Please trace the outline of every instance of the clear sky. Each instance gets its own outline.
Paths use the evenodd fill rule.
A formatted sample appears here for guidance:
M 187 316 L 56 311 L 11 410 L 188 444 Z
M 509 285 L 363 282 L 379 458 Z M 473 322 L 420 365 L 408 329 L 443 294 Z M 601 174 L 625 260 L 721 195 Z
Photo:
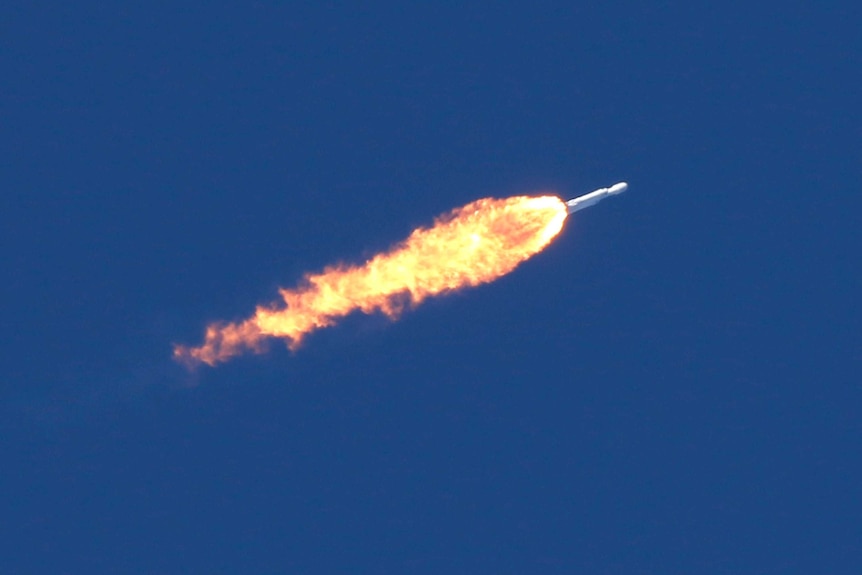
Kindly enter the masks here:
M 862 177 L 862 11 L 858 2 L 609 2 L 595 3 L 378 3 L 372 8 L 274 2 L 18 2 L 4 9 L 0 31 L 0 319 L 0 573 L 244 573 L 541 573 L 861 573 L 862 569 L 862 354 L 860 181 Z M 446 211 L 482 197 L 551 192 L 566 199 L 623 180 L 630 191 L 572 216 L 553 245 L 498 282 L 427 302 L 395 323 L 378 316 L 350 316 L 337 327 L 315 333 L 293 354 L 281 346 L 191 374 L 170 359 L 173 343 L 198 344 L 207 321 L 241 319 L 310 272 L 337 261 L 360 262 Z

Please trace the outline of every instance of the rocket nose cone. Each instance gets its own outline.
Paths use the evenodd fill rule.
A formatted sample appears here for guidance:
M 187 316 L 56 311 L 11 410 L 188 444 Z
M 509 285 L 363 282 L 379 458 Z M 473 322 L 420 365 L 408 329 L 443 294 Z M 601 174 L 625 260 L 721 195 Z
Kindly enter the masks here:
M 628 184 L 625 182 L 620 182 L 615 184 L 608 189 L 608 194 L 617 194 L 625 192 L 628 188 Z

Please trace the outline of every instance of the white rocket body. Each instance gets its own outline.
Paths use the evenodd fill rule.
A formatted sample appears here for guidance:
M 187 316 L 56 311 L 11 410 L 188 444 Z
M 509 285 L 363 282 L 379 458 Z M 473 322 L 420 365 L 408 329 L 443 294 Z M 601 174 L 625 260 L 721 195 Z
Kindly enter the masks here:
M 585 195 L 566 201 L 568 214 L 571 214 L 582 209 L 589 207 L 597 203 L 607 197 L 619 194 L 626 191 L 629 185 L 625 182 L 620 182 L 608 188 L 601 188 Z

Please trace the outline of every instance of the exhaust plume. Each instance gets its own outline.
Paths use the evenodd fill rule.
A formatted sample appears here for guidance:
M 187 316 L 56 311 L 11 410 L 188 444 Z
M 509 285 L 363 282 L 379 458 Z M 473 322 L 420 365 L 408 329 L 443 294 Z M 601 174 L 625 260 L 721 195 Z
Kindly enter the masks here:
M 528 197 L 518 196 L 505 199 L 483 198 L 437 218 L 431 228 L 418 228 L 403 242 L 357 266 L 337 265 L 325 268 L 321 273 L 307 274 L 297 288 L 279 290 L 284 303 L 258 306 L 253 316 L 238 323 L 215 322 L 206 328 L 203 342 L 199 347 L 174 346 L 174 358 L 191 367 L 203 362 L 212 366 L 246 351 L 262 353 L 266 339 L 274 337 L 282 338 L 291 350 L 295 350 L 306 335 L 317 329 L 333 325 L 340 318 L 358 310 L 369 315 L 378 311 L 395 320 L 406 307 L 416 306 L 428 297 L 489 282 L 512 271 L 518 264 L 544 249 L 560 231 L 567 216 L 566 204 L 555 196 Z

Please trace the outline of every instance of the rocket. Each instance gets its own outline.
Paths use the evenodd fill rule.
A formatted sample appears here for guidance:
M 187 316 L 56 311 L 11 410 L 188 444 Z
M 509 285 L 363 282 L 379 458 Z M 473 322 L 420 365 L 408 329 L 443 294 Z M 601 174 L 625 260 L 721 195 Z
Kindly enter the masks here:
M 607 197 L 619 194 L 626 191 L 629 185 L 625 182 L 619 182 L 608 188 L 601 188 L 579 197 L 566 201 L 568 215 L 593 205 Z

